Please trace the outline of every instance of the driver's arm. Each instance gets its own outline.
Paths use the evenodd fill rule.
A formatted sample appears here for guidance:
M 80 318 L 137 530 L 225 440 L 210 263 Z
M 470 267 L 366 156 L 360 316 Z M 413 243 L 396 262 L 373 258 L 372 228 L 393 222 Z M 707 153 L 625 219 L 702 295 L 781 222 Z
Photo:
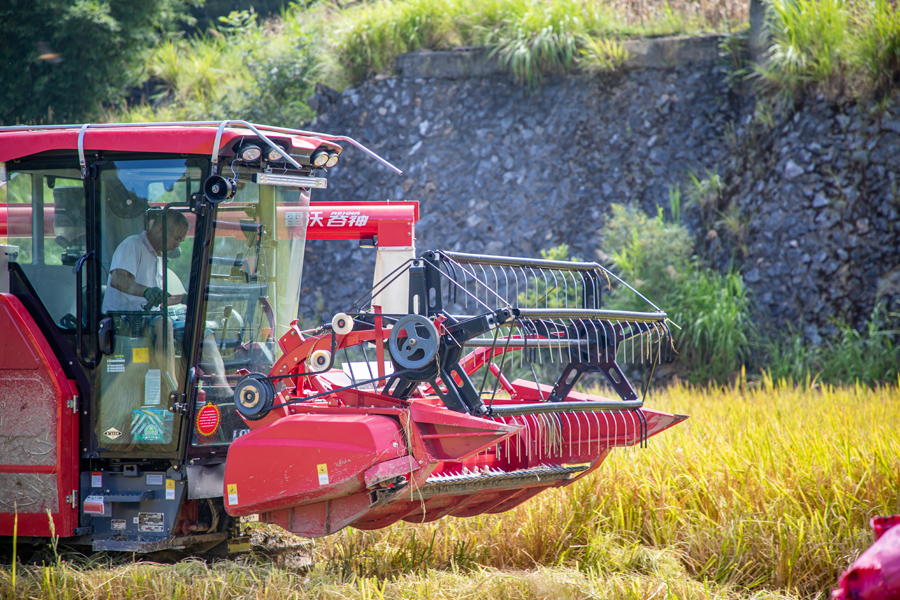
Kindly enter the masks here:
M 121 292 L 135 296 L 143 296 L 144 291 L 149 287 L 138 283 L 137 283 L 133 274 L 123 269 L 115 269 L 111 271 L 110 285 Z M 172 305 L 180 304 L 183 298 L 182 294 L 169 297 L 167 304 Z

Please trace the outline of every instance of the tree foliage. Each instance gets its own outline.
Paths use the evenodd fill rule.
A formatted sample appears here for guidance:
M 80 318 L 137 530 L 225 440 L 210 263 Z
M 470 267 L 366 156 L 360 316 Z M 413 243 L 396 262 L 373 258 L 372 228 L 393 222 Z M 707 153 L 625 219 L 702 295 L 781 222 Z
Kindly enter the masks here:
M 131 87 L 141 80 L 146 53 L 161 39 L 173 32 L 181 21 L 188 20 L 187 9 L 203 0 L 19 0 L 6 0 L 0 4 L 0 80 L 3 84 L 0 94 L 0 124 L 72 122 L 86 120 L 97 114 L 103 105 L 121 101 Z

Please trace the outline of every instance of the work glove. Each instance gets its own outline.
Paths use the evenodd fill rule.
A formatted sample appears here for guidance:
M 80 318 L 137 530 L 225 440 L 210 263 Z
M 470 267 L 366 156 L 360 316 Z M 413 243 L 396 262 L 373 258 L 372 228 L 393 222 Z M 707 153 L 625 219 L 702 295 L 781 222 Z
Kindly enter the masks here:
M 143 291 L 143 296 L 148 302 L 142 306 L 144 310 L 149 310 L 164 303 L 172 295 L 165 292 L 160 287 L 148 287 Z

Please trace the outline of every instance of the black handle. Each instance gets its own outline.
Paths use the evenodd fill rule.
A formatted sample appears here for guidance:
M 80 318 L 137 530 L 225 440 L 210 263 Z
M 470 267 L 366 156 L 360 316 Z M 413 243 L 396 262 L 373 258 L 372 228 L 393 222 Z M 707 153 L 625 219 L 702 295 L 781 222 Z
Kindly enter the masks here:
M 83 292 L 82 269 L 85 262 L 94 259 L 94 252 L 88 252 L 79 258 L 75 266 L 76 286 L 76 352 L 79 362 L 85 367 L 91 369 L 95 368 L 99 363 L 97 359 L 87 360 L 84 358 L 83 347 Z M 96 349 L 94 356 L 99 355 L 99 348 L 98 343 L 95 343 Z M 94 338 L 96 342 L 96 336 Z

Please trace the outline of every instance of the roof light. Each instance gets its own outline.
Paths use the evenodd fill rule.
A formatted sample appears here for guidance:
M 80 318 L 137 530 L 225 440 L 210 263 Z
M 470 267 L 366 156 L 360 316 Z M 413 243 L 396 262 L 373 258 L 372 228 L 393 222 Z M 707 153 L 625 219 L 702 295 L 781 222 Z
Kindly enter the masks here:
M 244 146 L 240 148 L 239 153 L 241 160 L 248 162 L 253 162 L 260 158 L 262 151 L 258 146 L 251 144 Z
M 311 163 L 317 168 L 325 167 L 329 159 L 329 153 L 323 149 L 319 149 L 314 152 L 311 159 Z
M 267 160 L 273 162 L 280 161 L 284 159 L 284 151 L 281 147 L 275 148 L 269 147 L 267 155 Z
M 325 168 L 331 168 L 337 164 L 339 158 L 339 154 L 335 152 L 329 153 L 327 162 L 325 164 Z

